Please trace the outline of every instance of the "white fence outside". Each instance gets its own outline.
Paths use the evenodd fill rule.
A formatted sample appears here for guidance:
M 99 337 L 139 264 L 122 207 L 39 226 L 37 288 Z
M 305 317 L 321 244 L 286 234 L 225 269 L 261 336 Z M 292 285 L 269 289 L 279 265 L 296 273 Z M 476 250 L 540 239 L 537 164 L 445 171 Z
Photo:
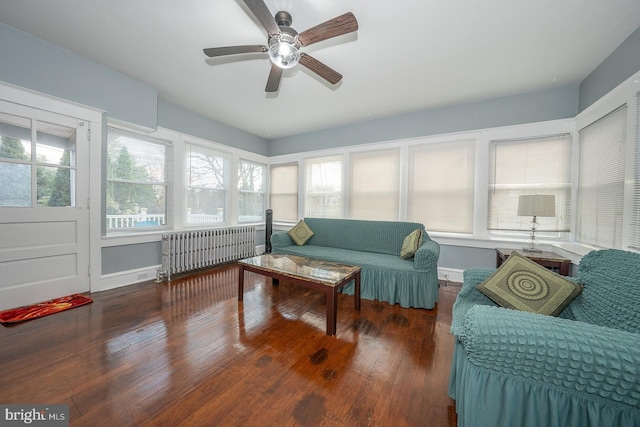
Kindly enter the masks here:
M 166 225 L 166 214 L 133 214 L 131 215 L 107 215 L 107 229 L 116 229 L 140 227 L 149 227 L 162 226 Z M 219 224 L 224 223 L 224 215 L 193 214 L 187 214 L 187 225 L 194 225 Z M 239 217 L 239 223 L 249 223 L 262 222 L 265 218 L 258 216 L 243 215 Z

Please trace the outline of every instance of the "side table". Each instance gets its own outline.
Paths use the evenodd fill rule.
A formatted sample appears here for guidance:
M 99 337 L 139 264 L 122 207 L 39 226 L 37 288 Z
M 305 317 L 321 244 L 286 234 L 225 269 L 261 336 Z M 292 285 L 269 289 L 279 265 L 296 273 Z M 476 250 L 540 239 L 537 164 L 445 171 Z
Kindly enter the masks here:
M 496 267 L 498 267 L 505 261 L 506 261 L 510 254 L 515 251 L 520 255 L 529 259 L 564 276 L 569 276 L 571 261 L 552 252 L 545 251 L 539 252 L 531 252 L 522 250 L 498 248 L 496 250 L 497 256 L 496 263 Z

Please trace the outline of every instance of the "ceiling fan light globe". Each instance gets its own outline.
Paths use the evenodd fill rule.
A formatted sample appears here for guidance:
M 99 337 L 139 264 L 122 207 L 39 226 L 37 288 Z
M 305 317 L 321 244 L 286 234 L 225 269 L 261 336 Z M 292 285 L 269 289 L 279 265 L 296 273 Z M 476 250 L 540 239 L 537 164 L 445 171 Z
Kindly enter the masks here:
M 280 68 L 287 69 L 295 67 L 298 63 L 300 59 L 300 54 L 298 48 L 294 45 L 283 41 L 281 42 L 273 43 L 269 48 L 269 56 L 271 61 Z

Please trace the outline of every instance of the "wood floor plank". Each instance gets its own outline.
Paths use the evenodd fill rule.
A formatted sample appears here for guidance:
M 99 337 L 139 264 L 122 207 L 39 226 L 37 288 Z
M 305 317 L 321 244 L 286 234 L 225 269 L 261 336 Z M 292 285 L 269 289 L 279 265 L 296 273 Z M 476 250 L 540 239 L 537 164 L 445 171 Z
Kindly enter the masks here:
M 353 297 L 339 294 L 337 336 L 326 336 L 325 295 L 284 282 L 273 288 L 270 279 L 246 272 L 244 302 L 237 302 L 238 267 L 234 264 L 183 276 L 161 285 L 149 282 L 92 294 L 92 304 L 8 327 L 0 327 L 0 403 L 70 404 L 71 426 L 174 426 L 181 425 L 266 426 L 454 426 L 456 421 L 454 403 L 446 394 L 454 338 L 449 332 L 452 306 L 460 284 L 443 283 L 436 310 L 411 309 L 363 299 L 361 312 L 353 310 Z

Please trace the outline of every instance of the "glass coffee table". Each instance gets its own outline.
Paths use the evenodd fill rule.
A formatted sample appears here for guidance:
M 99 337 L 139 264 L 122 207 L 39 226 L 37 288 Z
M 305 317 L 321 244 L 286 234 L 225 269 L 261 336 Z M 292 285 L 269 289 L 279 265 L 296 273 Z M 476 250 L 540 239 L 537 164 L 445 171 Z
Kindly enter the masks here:
M 326 335 L 336 335 L 337 311 L 337 293 L 346 284 L 353 280 L 355 284 L 354 303 L 355 310 L 360 310 L 361 303 L 360 292 L 360 284 L 361 268 L 357 266 L 352 266 L 287 254 L 264 254 L 255 257 L 239 260 L 238 301 L 243 301 L 244 285 L 244 272 L 249 271 L 272 278 L 274 287 L 278 285 L 280 280 L 287 281 L 302 286 L 324 292 L 326 296 Z

